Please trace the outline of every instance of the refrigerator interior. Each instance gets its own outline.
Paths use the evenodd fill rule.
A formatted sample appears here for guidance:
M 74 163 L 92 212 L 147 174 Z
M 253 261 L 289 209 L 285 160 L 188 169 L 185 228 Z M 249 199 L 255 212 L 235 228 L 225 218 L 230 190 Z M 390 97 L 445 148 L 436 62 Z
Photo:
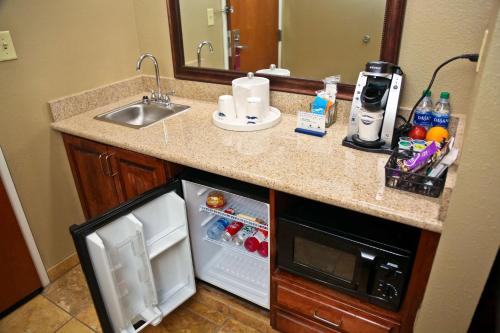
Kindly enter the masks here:
M 219 218 L 224 217 L 230 221 L 236 220 L 248 225 L 268 230 L 269 220 L 269 207 L 267 203 L 191 182 L 183 180 L 183 191 L 186 203 L 195 273 L 198 278 L 248 300 L 269 310 L 269 286 L 270 276 L 269 257 L 263 257 L 256 252 L 248 252 L 243 245 L 237 245 L 231 241 L 214 240 L 207 237 L 207 229 Z M 205 205 L 207 194 L 212 190 L 216 190 L 224 193 L 226 204 L 222 209 L 211 209 Z M 259 219 L 265 223 L 258 223 L 246 218 L 242 218 L 222 212 L 229 207 L 233 208 L 237 214 L 241 213 Z
M 164 194 L 104 226 L 87 236 L 86 241 L 99 288 L 110 320 L 115 332 L 137 332 L 149 324 L 156 325 L 165 316 L 185 301 L 196 292 L 185 204 L 183 200 L 173 191 Z

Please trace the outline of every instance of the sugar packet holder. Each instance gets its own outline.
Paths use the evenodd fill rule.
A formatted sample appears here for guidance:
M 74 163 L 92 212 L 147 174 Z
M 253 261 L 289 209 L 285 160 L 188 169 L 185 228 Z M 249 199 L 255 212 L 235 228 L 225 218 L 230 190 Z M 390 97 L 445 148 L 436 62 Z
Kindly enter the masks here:
M 311 106 L 311 112 L 323 112 L 325 116 L 326 127 L 331 126 L 336 120 L 337 106 L 336 101 L 336 97 L 338 90 L 337 86 L 341 79 L 341 75 L 335 75 L 333 76 L 327 77 L 323 80 L 324 84 L 324 89 L 316 92 L 317 96 Z M 321 99 L 325 101 L 324 110 L 319 110 L 319 108 L 314 104 Z

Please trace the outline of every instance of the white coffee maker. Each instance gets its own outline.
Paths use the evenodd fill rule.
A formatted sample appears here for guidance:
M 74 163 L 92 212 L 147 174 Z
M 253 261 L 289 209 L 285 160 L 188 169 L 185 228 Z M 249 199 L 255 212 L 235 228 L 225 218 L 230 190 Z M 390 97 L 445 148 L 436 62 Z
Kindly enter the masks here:
M 359 75 L 353 98 L 350 116 L 348 133 L 343 141 L 343 145 L 357 149 L 373 152 L 383 152 L 390 153 L 395 146 L 397 138 L 394 137 L 394 131 L 401 89 L 403 73 L 400 68 L 391 63 L 380 61 L 367 62 L 365 69 Z

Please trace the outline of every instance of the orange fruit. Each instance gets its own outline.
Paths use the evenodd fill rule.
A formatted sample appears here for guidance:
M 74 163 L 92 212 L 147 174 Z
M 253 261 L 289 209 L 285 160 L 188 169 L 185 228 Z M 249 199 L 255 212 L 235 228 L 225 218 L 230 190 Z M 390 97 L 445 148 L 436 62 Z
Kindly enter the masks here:
M 427 132 L 426 137 L 426 141 L 431 141 L 442 142 L 444 138 L 446 141 L 449 137 L 449 132 L 445 128 L 437 126 L 430 128 Z

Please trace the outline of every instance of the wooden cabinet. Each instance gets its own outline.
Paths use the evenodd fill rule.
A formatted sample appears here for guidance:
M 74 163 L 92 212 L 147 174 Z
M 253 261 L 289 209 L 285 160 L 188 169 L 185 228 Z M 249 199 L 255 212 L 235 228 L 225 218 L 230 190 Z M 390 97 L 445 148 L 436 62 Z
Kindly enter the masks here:
M 155 187 L 162 185 L 172 176 L 168 164 L 160 159 L 119 148 L 106 145 L 89 140 L 69 135 L 63 133 L 63 138 L 77 189 L 85 216 L 88 220 L 95 217 L 122 203 L 131 199 Z
M 294 284 L 289 284 L 283 281 L 275 281 L 275 293 L 276 305 L 281 309 L 287 310 L 304 317 L 313 322 L 323 325 L 325 332 L 336 331 L 352 333 L 395 333 L 399 331 L 399 324 L 385 318 L 380 317 L 322 294 L 316 293 L 310 290 L 304 289 Z M 283 323 L 283 317 L 277 321 Z
M 274 328 L 281 332 L 306 333 L 342 333 L 342 332 L 314 322 L 314 321 L 304 318 L 304 317 L 289 313 L 285 311 L 277 309 L 272 309 L 272 316 L 275 320 Z
M 123 149 L 109 146 L 107 158 L 110 163 L 110 174 L 114 179 L 118 188 L 120 189 L 123 200 L 127 201 L 151 189 L 159 186 L 165 183 L 167 179 L 165 169 L 165 162 L 156 158 L 149 156 L 140 154 Z

